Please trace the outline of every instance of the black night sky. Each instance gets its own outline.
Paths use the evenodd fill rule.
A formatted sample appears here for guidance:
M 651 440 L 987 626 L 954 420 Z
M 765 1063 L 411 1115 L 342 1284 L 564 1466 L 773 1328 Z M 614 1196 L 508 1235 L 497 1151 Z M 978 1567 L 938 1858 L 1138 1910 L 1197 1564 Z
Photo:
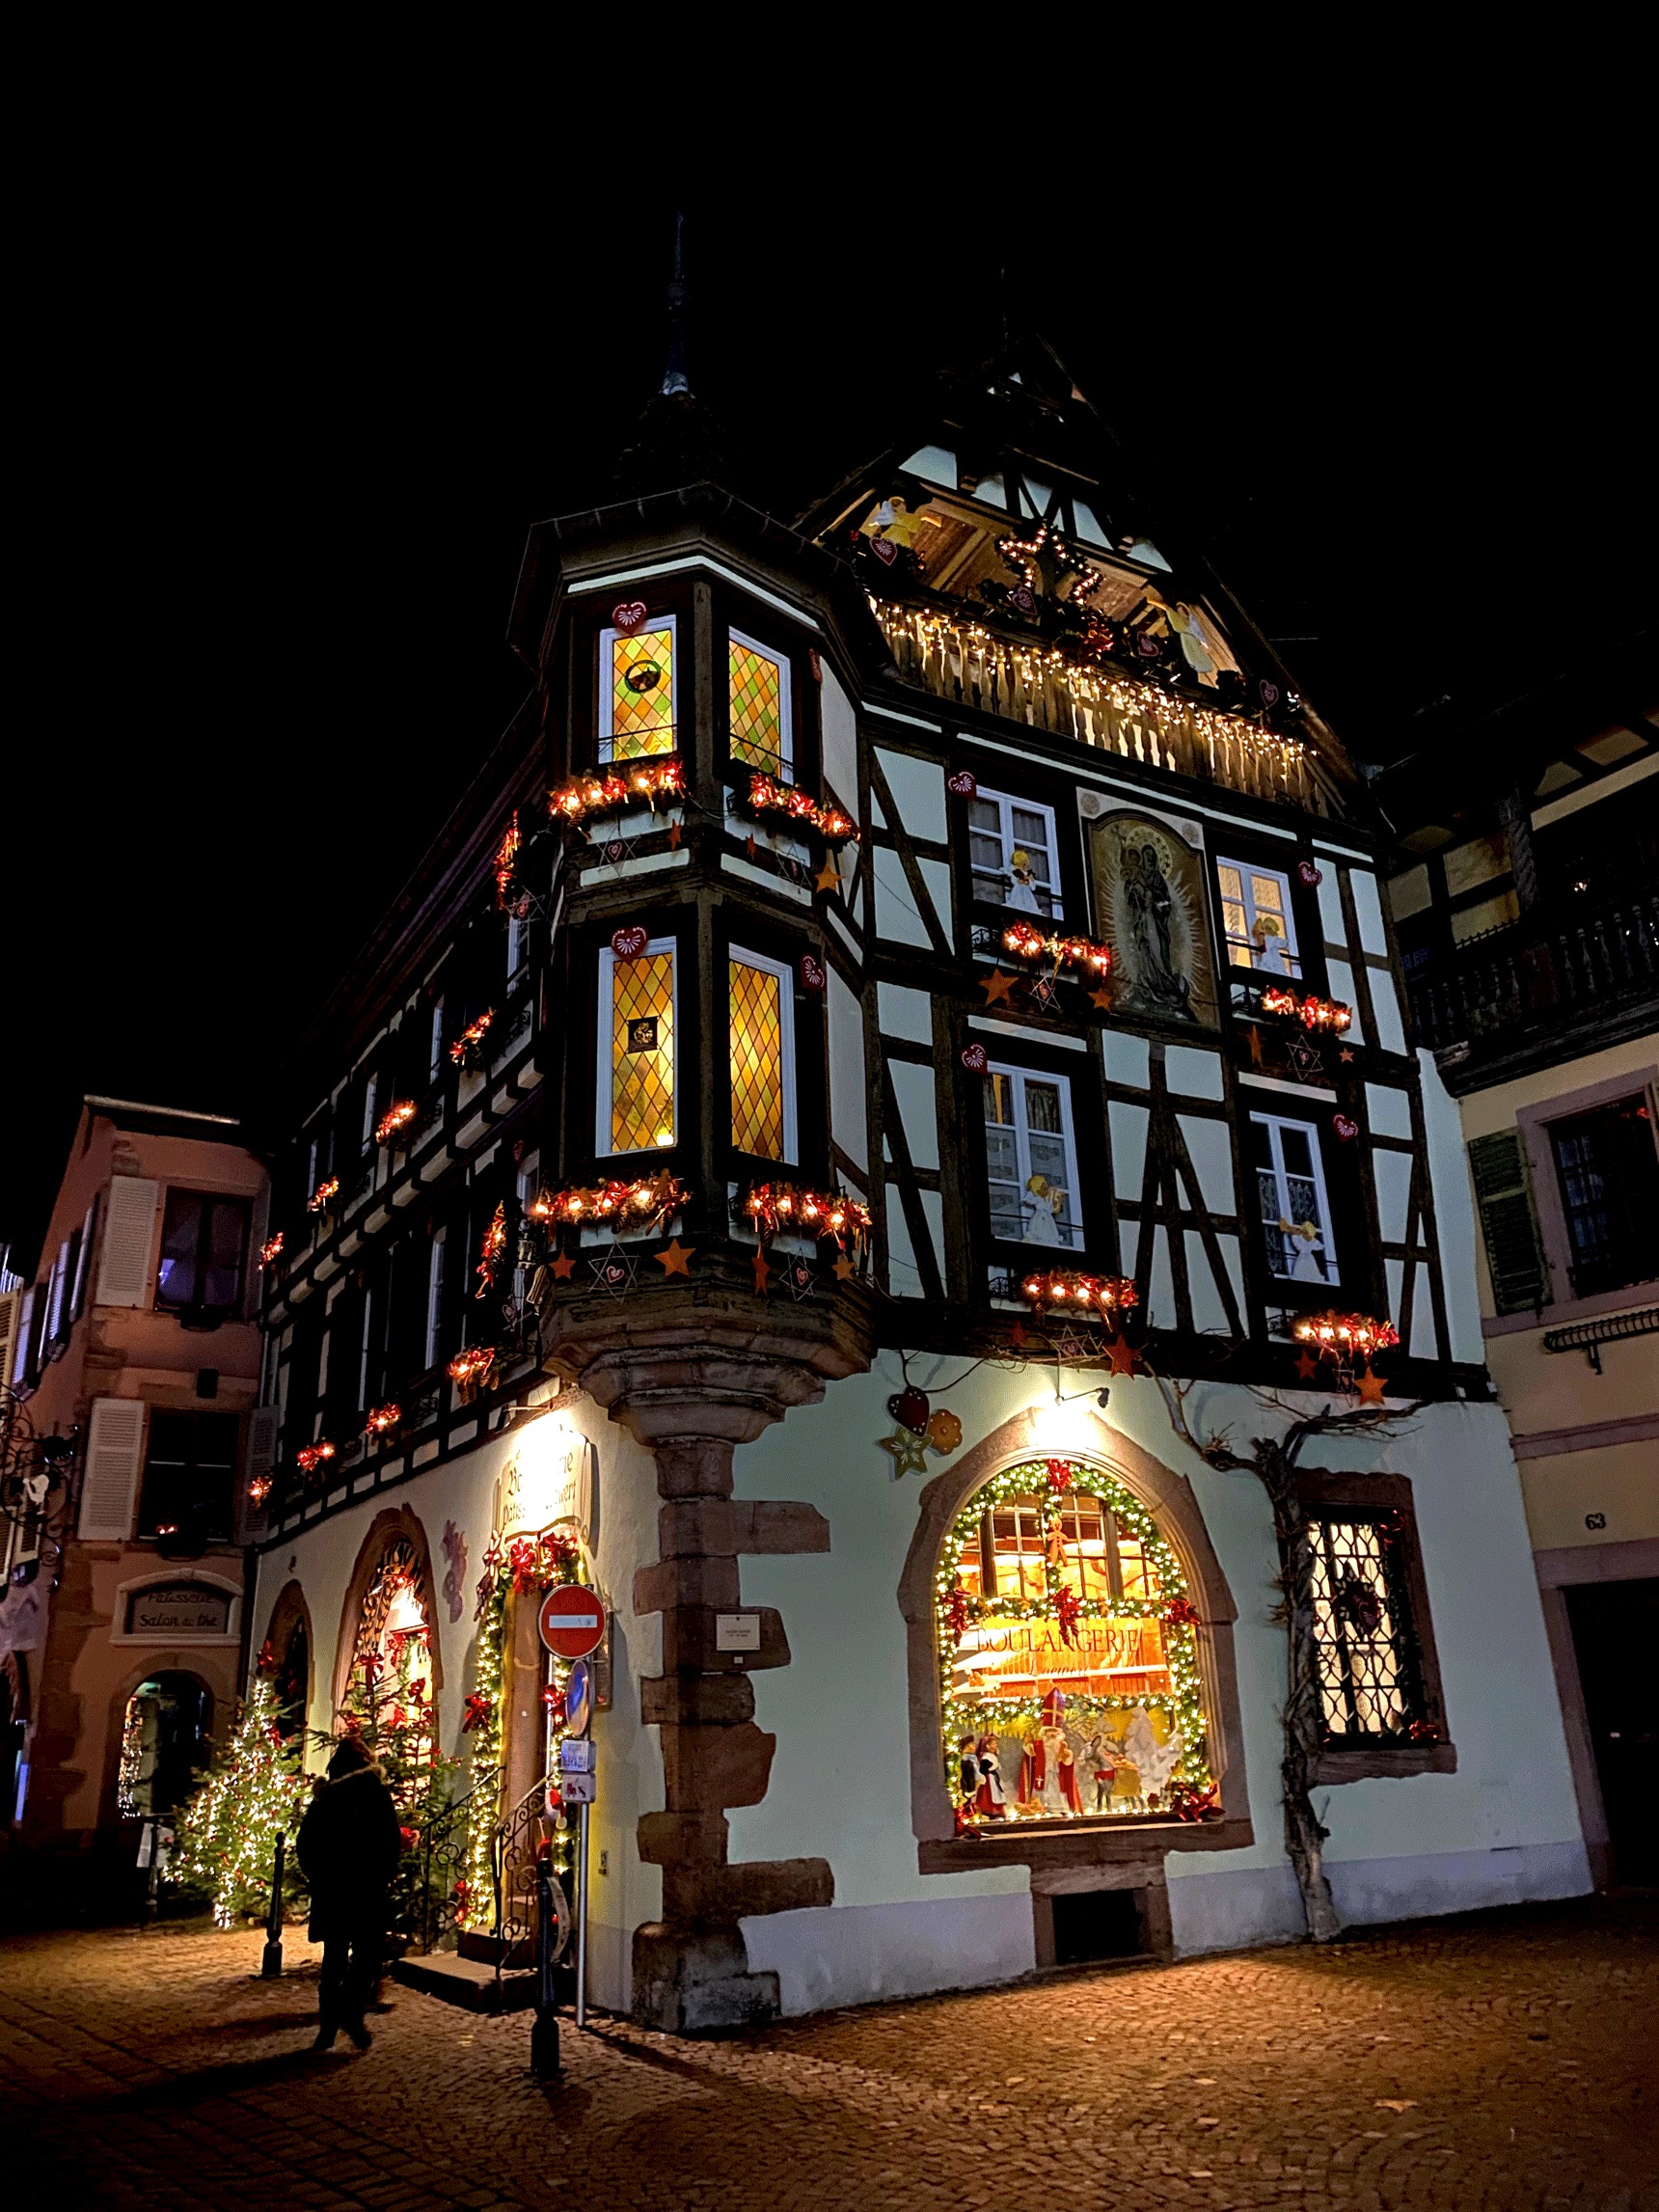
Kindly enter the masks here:
M 825 160 L 816 184 L 650 187 L 595 173 L 574 202 L 560 163 L 474 182 L 451 152 L 314 180 L 302 197 L 137 161 L 118 191 L 71 217 L 73 283 L 55 240 L 35 258 L 19 427 L 28 463 L 13 561 L 18 686 L 3 789 L 9 1053 L 0 1171 L 0 1235 L 31 1266 L 85 1091 L 258 1116 L 268 1077 L 528 688 L 502 639 L 527 526 L 605 497 L 612 465 L 662 368 L 662 292 L 676 200 L 686 205 L 692 381 L 726 428 L 734 488 L 785 517 L 894 435 L 935 370 L 985 356 L 1008 319 L 1043 331 L 1129 449 L 1142 487 L 1207 545 L 1319 705 L 1363 759 L 1413 751 L 1413 712 L 1443 696 L 1493 703 L 1603 653 L 1652 616 L 1652 335 L 1640 327 L 1642 191 L 1593 163 L 1579 172 L 1580 205 L 1513 151 L 1500 177 L 1372 167 L 1375 146 L 1290 149 L 1055 217 L 1022 198 L 1044 172 L 986 167 L 970 201 L 947 221 L 900 181 L 931 143 L 925 118 L 896 125 L 895 162 Z

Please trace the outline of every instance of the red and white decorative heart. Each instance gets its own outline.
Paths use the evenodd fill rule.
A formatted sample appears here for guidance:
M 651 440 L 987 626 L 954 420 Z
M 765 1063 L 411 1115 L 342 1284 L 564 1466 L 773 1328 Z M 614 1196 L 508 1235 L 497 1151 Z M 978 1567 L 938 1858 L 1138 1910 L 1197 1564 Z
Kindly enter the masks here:
M 981 1043 L 975 1042 L 965 1048 L 960 1055 L 963 1066 L 971 1074 L 982 1075 L 987 1071 L 989 1060 L 986 1047 Z
M 952 795 L 970 799 L 978 794 L 977 778 L 971 771 L 962 769 L 946 778 L 946 788 Z
M 1264 678 L 1259 684 L 1258 688 L 1264 706 L 1270 709 L 1278 702 L 1280 696 L 1279 686 Z
M 1340 1140 L 1345 1142 L 1353 1140 L 1359 1133 L 1359 1123 L 1345 1113 L 1340 1112 L 1332 1117 L 1332 1127 Z
M 891 541 L 880 538 L 874 538 L 869 541 L 871 549 L 877 558 L 886 565 L 891 565 L 896 560 L 897 548 Z
M 801 957 L 800 971 L 802 984 L 806 990 L 815 994 L 823 994 L 827 985 L 827 972 L 823 964 L 814 954 L 807 952 Z
M 1303 859 L 1297 862 L 1297 876 L 1302 885 L 1310 888 L 1317 888 L 1322 881 L 1322 872 L 1311 860 Z
M 644 623 L 647 616 L 647 609 L 644 602 L 637 600 L 616 605 L 612 611 L 612 621 L 615 628 L 624 635 L 634 635 Z
M 643 953 L 648 942 L 648 930 L 642 925 L 629 925 L 614 932 L 610 942 L 614 958 L 623 962 L 632 961 Z

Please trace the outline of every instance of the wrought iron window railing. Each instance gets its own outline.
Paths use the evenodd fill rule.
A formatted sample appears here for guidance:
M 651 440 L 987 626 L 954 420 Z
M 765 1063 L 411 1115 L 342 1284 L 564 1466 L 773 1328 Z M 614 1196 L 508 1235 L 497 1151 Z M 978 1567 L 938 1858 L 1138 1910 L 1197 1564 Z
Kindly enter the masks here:
M 1659 993 L 1659 894 L 1650 894 L 1586 915 L 1562 916 L 1559 910 L 1542 924 L 1528 919 L 1472 942 L 1448 966 L 1413 978 L 1408 987 L 1420 1042 L 1438 1051 L 1460 1047 L 1474 1051 L 1510 1043 L 1528 1028 L 1562 1025 L 1629 998 Z

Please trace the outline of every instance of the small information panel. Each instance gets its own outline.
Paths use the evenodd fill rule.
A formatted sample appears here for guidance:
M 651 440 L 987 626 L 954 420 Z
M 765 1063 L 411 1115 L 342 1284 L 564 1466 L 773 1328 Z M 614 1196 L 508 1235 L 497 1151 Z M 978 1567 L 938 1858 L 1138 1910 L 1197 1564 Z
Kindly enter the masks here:
M 758 1652 L 761 1647 L 761 1618 L 758 1612 L 718 1614 L 716 1620 L 716 1649 L 724 1652 Z
M 592 1773 L 575 1773 L 563 1771 L 560 1777 L 560 1794 L 564 1805 L 590 1805 L 596 1801 L 596 1775 Z
M 559 1746 L 559 1766 L 562 1773 L 594 1773 L 596 1769 L 596 1746 L 588 1739 L 576 1740 L 564 1739 Z

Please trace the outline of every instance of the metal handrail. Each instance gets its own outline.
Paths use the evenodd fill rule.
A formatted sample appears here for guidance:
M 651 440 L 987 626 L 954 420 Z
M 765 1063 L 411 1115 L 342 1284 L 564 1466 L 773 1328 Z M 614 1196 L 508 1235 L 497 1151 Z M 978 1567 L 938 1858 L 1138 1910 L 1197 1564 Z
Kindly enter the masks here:
M 1591 1367 L 1597 1375 L 1602 1372 L 1599 1348 L 1603 1344 L 1659 1332 L 1659 1305 L 1625 1312 L 1547 1331 L 1542 1340 L 1543 1350 L 1549 1352 L 1584 1352 Z
M 534 1921 L 528 1907 L 534 1898 L 536 1854 L 532 1849 L 527 1857 L 509 1856 L 537 1821 L 547 1817 L 545 1810 L 548 1789 L 555 1776 L 545 1772 L 495 1826 L 491 1843 L 491 1865 L 494 1906 L 495 1976 L 499 1983 L 505 1954 L 533 1934 Z

